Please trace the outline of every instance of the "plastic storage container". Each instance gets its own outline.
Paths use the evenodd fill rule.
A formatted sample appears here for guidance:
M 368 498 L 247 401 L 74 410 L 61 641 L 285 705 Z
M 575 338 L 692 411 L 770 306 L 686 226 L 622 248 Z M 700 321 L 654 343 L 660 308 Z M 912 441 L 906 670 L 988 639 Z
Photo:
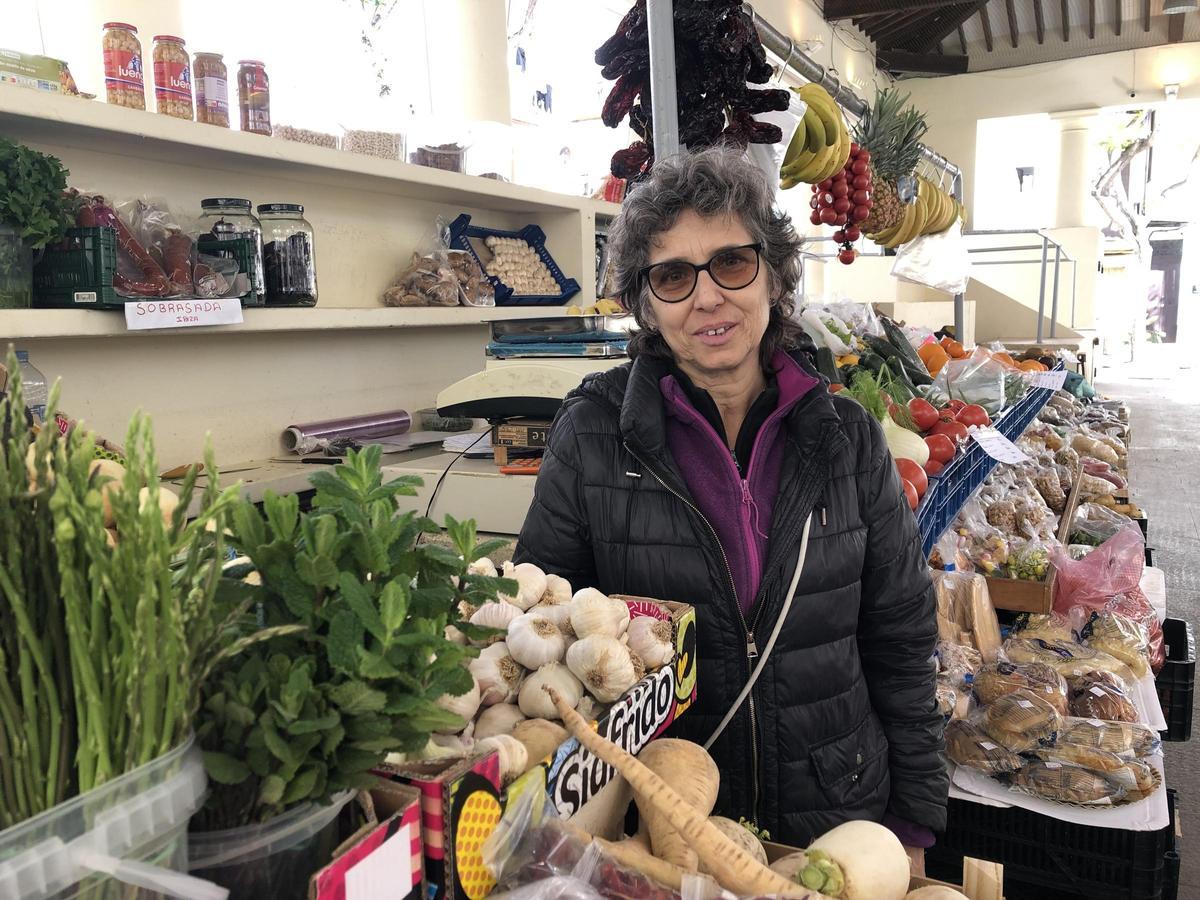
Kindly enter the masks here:
M 263 62 L 255 60 L 241 60 L 239 64 L 238 79 L 238 90 L 241 130 L 270 136 L 272 132 L 270 111 L 269 81 Z
M 193 875 L 228 888 L 230 900 L 268 900 L 306 896 L 308 881 L 314 873 L 328 863 L 339 842 L 338 817 L 354 796 L 355 791 L 346 791 L 334 797 L 329 805 L 303 804 L 265 823 L 212 832 L 193 832 L 188 839 L 189 868 Z
M 16 351 L 23 388 L 23 395 L 26 408 L 33 417 L 36 423 L 42 423 L 45 419 L 48 401 L 48 384 L 44 375 L 29 361 L 29 355 L 27 351 Z
M 106 99 L 109 104 L 145 110 L 144 65 L 141 43 L 137 36 L 137 28 L 126 23 L 110 22 L 103 25 L 102 42 L 103 64 L 105 77 Z
M 9 226 L 0 223 L 0 309 L 29 308 L 32 302 L 32 288 L 33 278 L 32 251 L 16 230 Z
M 39 900 L 119 896 L 141 900 L 163 896 L 185 897 L 194 900 L 222 900 L 226 891 L 187 875 L 187 823 L 200 805 L 207 786 L 201 755 L 190 741 L 146 765 L 0 833 L 0 900 Z M 110 891 L 118 882 L 142 889 L 134 891 L 124 887 Z
M 209 198 L 201 201 L 202 213 L 199 222 L 202 242 L 207 236 L 223 241 L 244 238 L 254 241 L 254 264 L 250 274 L 256 300 L 252 303 L 248 301 L 243 305 L 260 306 L 265 302 L 265 283 L 263 275 L 263 229 L 260 220 L 253 214 L 251 200 L 236 198 Z
M 317 301 L 317 285 L 313 228 L 303 217 L 304 207 L 298 204 L 272 203 L 259 205 L 257 209 L 263 229 L 263 257 L 267 306 L 314 306 Z
M 34 306 L 40 308 L 123 308 L 125 299 L 117 295 L 113 286 L 117 256 L 117 232 L 112 227 L 69 227 L 63 242 L 46 248 L 33 271 Z
M 1156 678 L 1156 687 L 1164 717 L 1168 724 L 1167 730 L 1161 734 L 1164 741 L 1188 741 L 1191 737 L 1196 659 L 1195 638 L 1191 624 L 1181 619 L 1168 618 L 1163 621 L 1163 633 L 1166 646 L 1166 662 Z

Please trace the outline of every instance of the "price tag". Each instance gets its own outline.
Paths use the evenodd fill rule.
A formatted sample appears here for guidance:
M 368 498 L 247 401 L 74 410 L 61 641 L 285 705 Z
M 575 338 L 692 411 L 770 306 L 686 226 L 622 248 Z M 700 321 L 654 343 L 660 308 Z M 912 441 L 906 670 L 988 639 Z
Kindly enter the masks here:
M 971 436 L 987 455 L 997 461 L 1003 463 L 1017 464 L 1029 462 L 1030 458 L 1011 441 L 994 428 L 975 428 L 970 431 Z
M 1066 369 L 1060 370 L 1034 373 L 1033 387 L 1054 390 L 1058 390 L 1063 388 L 1067 374 Z
M 235 298 L 206 299 L 149 300 L 128 302 L 124 305 L 126 321 L 128 330 L 148 330 L 235 324 L 243 323 L 242 307 L 239 299 Z

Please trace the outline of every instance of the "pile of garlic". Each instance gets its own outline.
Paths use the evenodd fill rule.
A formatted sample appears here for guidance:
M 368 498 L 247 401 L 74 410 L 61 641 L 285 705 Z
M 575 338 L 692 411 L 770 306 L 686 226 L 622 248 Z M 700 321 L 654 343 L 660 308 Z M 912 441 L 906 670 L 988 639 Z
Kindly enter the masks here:
M 502 779 L 507 783 L 538 763 L 566 737 L 555 721 L 561 718 L 545 688 L 552 687 L 587 718 L 596 717 L 604 706 L 615 701 L 645 675 L 666 665 L 675 657 L 670 624 L 645 615 L 631 619 L 628 604 L 589 587 L 573 593 L 569 582 L 528 563 L 505 563 L 500 571 L 486 557 L 469 565 L 468 573 L 514 580 L 519 585 L 516 594 L 480 606 L 469 615 L 470 624 L 505 631 L 486 642 L 477 642 L 481 654 L 468 665 L 474 680 L 474 689 L 461 697 L 442 697 L 439 705 L 460 715 L 470 723 L 460 734 L 434 736 L 432 754 L 458 755 L 484 747 L 495 748 L 501 756 Z M 465 644 L 466 638 L 456 630 L 446 636 Z M 516 751 L 513 736 L 525 750 L 524 756 Z M 562 732 L 557 743 L 549 739 Z
M 561 291 L 551 272 L 531 245 L 522 239 L 490 236 L 485 239 L 486 246 L 491 250 L 493 257 L 486 265 L 487 274 L 497 277 L 517 295 L 558 295 Z

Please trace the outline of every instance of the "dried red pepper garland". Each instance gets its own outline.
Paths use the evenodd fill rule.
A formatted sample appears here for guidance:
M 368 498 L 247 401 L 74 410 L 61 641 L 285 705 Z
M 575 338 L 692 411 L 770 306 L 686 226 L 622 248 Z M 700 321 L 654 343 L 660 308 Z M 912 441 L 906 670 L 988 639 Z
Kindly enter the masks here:
M 747 85 L 766 83 L 773 73 L 750 16 L 742 7 L 740 0 L 675 0 L 674 29 L 681 145 L 694 149 L 724 142 L 743 148 L 750 143 L 770 144 L 783 140 L 780 127 L 753 119 L 756 113 L 787 110 L 790 92 L 778 89 L 758 90 Z M 616 82 L 602 109 L 602 122 L 615 129 L 628 115 L 630 126 L 640 139 L 612 156 L 611 171 L 618 178 L 635 179 L 647 173 L 654 160 L 650 94 L 649 57 L 645 0 L 638 0 L 611 36 L 595 53 L 595 62 L 602 67 L 602 77 Z

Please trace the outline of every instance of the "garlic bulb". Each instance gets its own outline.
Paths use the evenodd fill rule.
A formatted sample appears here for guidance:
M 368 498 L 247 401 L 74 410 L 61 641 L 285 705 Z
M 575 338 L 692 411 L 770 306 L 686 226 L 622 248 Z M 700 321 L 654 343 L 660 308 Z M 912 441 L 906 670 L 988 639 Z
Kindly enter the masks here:
M 592 635 L 580 639 L 568 649 L 566 660 L 568 668 L 594 697 L 602 703 L 611 703 L 637 682 L 636 672 L 628 649 L 615 638 L 598 635 Z
M 527 610 L 540 601 L 547 588 L 547 576 L 541 569 L 530 563 L 523 563 L 514 566 L 510 561 L 503 564 L 502 578 L 517 580 L 518 586 L 518 593 L 514 598 L 503 594 L 501 598 L 517 606 L 522 610 Z
M 517 705 L 510 703 L 501 703 L 487 707 L 481 712 L 475 722 L 474 736 L 479 740 L 499 734 L 507 735 L 512 733 L 514 726 L 527 718 Z
M 525 772 L 528 766 L 528 754 L 525 745 L 509 734 L 492 736 L 478 741 L 474 748 L 477 753 L 483 753 L 493 750 L 497 752 L 499 758 L 501 783 L 502 787 L 506 787 L 514 780 Z
M 569 604 L 571 624 L 577 636 L 581 638 L 596 635 L 618 638 L 624 633 L 630 618 L 628 607 L 623 601 L 612 598 L 593 588 L 583 588 L 575 594 Z
M 488 557 L 481 557 L 467 566 L 467 574 L 472 575 L 476 575 L 494 578 L 498 576 L 498 572 L 493 562 Z
M 547 574 L 547 587 L 540 599 L 540 605 L 551 606 L 565 605 L 570 602 L 572 595 L 571 585 L 566 579 L 554 574 Z
M 504 634 L 512 621 L 523 613 L 521 609 L 509 603 L 503 602 L 489 602 L 482 605 L 469 619 L 470 624 L 478 626 L 497 629 L 501 632 L 482 642 L 475 642 L 479 645 L 485 646 L 506 640 Z
M 430 738 L 433 744 L 456 756 L 464 756 L 471 752 L 475 744 L 473 738 L 465 738 L 458 734 L 435 734 Z
M 482 706 L 489 706 L 500 703 L 509 703 L 515 700 L 525 671 L 510 655 L 507 644 L 502 641 L 491 645 L 482 650 L 479 657 L 470 661 L 468 667 L 480 687 Z
M 479 682 L 472 675 L 472 688 L 466 693 L 460 696 L 454 696 L 446 694 L 438 698 L 435 704 L 444 710 L 460 715 L 465 722 L 469 722 L 474 716 L 480 705 L 481 696 Z M 454 734 L 462 730 L 462 725 L 448 726 L 436 730 L 438 734 Z
M 533 607 L 529 612 L 548 620 L 556 625 L 568 639 L 573 641 L 576 636 L 570 621 L 570 606 L 566 604 L 560 605 L 548 605 L 542 603 Z
M 638 616 L 630 622 L 627 633 L 629 637 L 628 643 L 630 650 L 642 658 L 648 670 L 655 671 L 671 661 L 674 656 L 675 648 L 671 641 L 671 623 L 648 616 Z
M 548 663 L 561 661 L 566 651 L 566 636 L 553 622 L 539 614 L 530 612 L 519 616 L 511 621 L 508 627 L 507 645 L 509 653 L 516 662 L 530 669 L 537 669 Z
M 521 710 L 527 717 L 554 720 L 561 718 L 545 687 L 550 687 L 555 689 L 573 708 L 583 696 L 583 687 L 581 683 L 566 666 L 558 662 L 552 662 L 540 668 L 526 679 L 520 690 L 518 701 Z
M 459 629 L 452 625 L 447 625 L 444 630 L 444 638 L 447 640 L 460 646 L 466 646 L 467 640 L 465 636 Z
M 646 675 L 647 667 L 643 659 L 636 653 L 630 650 L 629 653 L 634 670 L 636 680 L 639 681 Z

